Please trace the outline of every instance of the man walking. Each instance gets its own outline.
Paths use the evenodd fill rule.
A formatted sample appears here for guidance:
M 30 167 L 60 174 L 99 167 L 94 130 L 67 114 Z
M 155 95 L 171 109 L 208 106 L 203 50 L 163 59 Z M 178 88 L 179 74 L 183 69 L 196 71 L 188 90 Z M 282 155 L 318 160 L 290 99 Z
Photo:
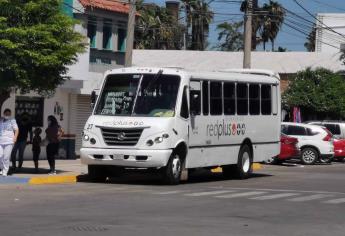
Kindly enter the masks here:
M 19 135 L 17 139 L 17 141 L 14 145 L 12 152 L 11 158 L 13 171 L 15 171 L 16 167 L 16 160 L 17 152 L 19 152 L 18 161 L 18 169 L 22 168 L 24 152 L 27 144 L 28 134 L 30 134 L 30 141 L 28 142 L 32 143 L 33 135 L 32 128 L 32 124 L 30 120 L 29 116 L 27 113 L 23 113 L 17 120 L 17 122 L 19 130 Z
M 13 146 L 16 143 L 19 132 L 19 130 L 16 122 L 15 119 L 11 118 L 11 110 L 7 109 L 6 108 L 3 114 L 4 116 L 0 118 L 0 166 L 1 172 L 0 170 L 0 175 L 5 176 L 7 176 L 9 168 L 10 159 Z

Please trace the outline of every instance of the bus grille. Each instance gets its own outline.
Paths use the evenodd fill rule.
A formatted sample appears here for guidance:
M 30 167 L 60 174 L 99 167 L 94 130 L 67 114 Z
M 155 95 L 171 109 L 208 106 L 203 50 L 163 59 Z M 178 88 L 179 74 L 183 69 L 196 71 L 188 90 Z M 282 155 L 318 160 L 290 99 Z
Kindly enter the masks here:
M 119 129 L 105 128 L 101 128 L 101 130 L 104 141 L 107 145 L 114 146 L 135 146 L 137 143 L 142 133 L 143 129 Z

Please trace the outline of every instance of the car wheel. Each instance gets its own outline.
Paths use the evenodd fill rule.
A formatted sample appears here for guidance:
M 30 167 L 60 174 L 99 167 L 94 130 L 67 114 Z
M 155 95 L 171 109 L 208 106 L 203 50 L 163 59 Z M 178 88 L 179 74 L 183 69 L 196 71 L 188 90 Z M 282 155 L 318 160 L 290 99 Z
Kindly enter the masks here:
M 179 184 L 181 176 L 183 165 L 183 163 L 179 155 L 175 153 L 173 153 L 170 158 L 166 167 L 162 168 L 162 176 L 164 183 L 171 185 L 175 185 Z
M 318 151 L 314 148 L 311 148 L 307 147 L 309 148 L 304 148 L 301 153 L 301 160 L 303 164 L 307 165 L 311 165 L 315 163 L 318 159 L 319 153 L 318 155 Z
M 233 165 L 228 165 L 223 167 L 223 175 L 226 177 L 234 177 L 238 179 L 245 179 L 249 178 L 253 171 L 252 164 L 253 157 L 252 156 L 251 151 L 248 145 L 243 145 L 239 151 L 238 160 L 237 164 Z
M 94 182 L 105 182 L 108 176 L 108 171 L 106 166 L 90 165 L 88 165 L 88 175 L 91 181 Z

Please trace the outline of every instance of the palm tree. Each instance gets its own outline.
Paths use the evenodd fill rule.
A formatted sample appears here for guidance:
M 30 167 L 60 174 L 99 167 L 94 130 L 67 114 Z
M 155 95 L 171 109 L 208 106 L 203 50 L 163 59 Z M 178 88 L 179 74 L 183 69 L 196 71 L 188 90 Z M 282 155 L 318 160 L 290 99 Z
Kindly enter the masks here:
M 285 15 L 286 14 L 284 9 L 282 5 L 275 1 L 270 0 L 268 4 L 266 2 L 263 6 L 261 10 L 265 12 L 262 17 L 261 24 L 261 35 L 264 46 L 264 51 L 266 48 L 266 43 L 271 40 L 272 46 L 272 51 L 274 51 L 274 42 L 284 21 Z
M 307 42 L 304 43 L 304 47 L 308 50 L 307 51 L 311 52 L 315 51 L 315 47 L 316 35 L 316 26 L 315 23 L 312 29 L 312 30 L 307 37 Z
M 209 31 L 209 26 L 212 20 L 214 15 L 210 8 L 208 3 L 203 0 L 181 0 L 183 4 L 186 11 L 187 30 L 191 29 L 191 42 L 189 42 L 189 48 L 192 50 L 204 50 L 207 46 L 207 39 Z
M 222 23 L 217 26 L 217 30 L 219 30 L 220 31 L 218 35 L 218 41 L 222 41 L 218 47 L 221 51 L 238 51 L 243 50 L 244 45 L 243 38 L 243 30 L 242 32 L 243 25 L 243 21 L 239 22 L 230 23 L 226 22 Z

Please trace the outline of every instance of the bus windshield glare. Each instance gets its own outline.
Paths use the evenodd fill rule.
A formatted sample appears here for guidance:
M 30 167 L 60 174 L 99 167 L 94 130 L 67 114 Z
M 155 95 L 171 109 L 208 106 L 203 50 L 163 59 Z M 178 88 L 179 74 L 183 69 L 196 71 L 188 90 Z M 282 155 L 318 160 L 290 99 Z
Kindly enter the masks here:
M 117 74 L 115 75 L 109 75 L 106 80 L 102 93 L 95 111 L 95 115 L 126 116 L 136 116 L 159 117 L 173 117 L 175 114 L 175 106 L 181 77 L 173 75 L 153 74 Z

